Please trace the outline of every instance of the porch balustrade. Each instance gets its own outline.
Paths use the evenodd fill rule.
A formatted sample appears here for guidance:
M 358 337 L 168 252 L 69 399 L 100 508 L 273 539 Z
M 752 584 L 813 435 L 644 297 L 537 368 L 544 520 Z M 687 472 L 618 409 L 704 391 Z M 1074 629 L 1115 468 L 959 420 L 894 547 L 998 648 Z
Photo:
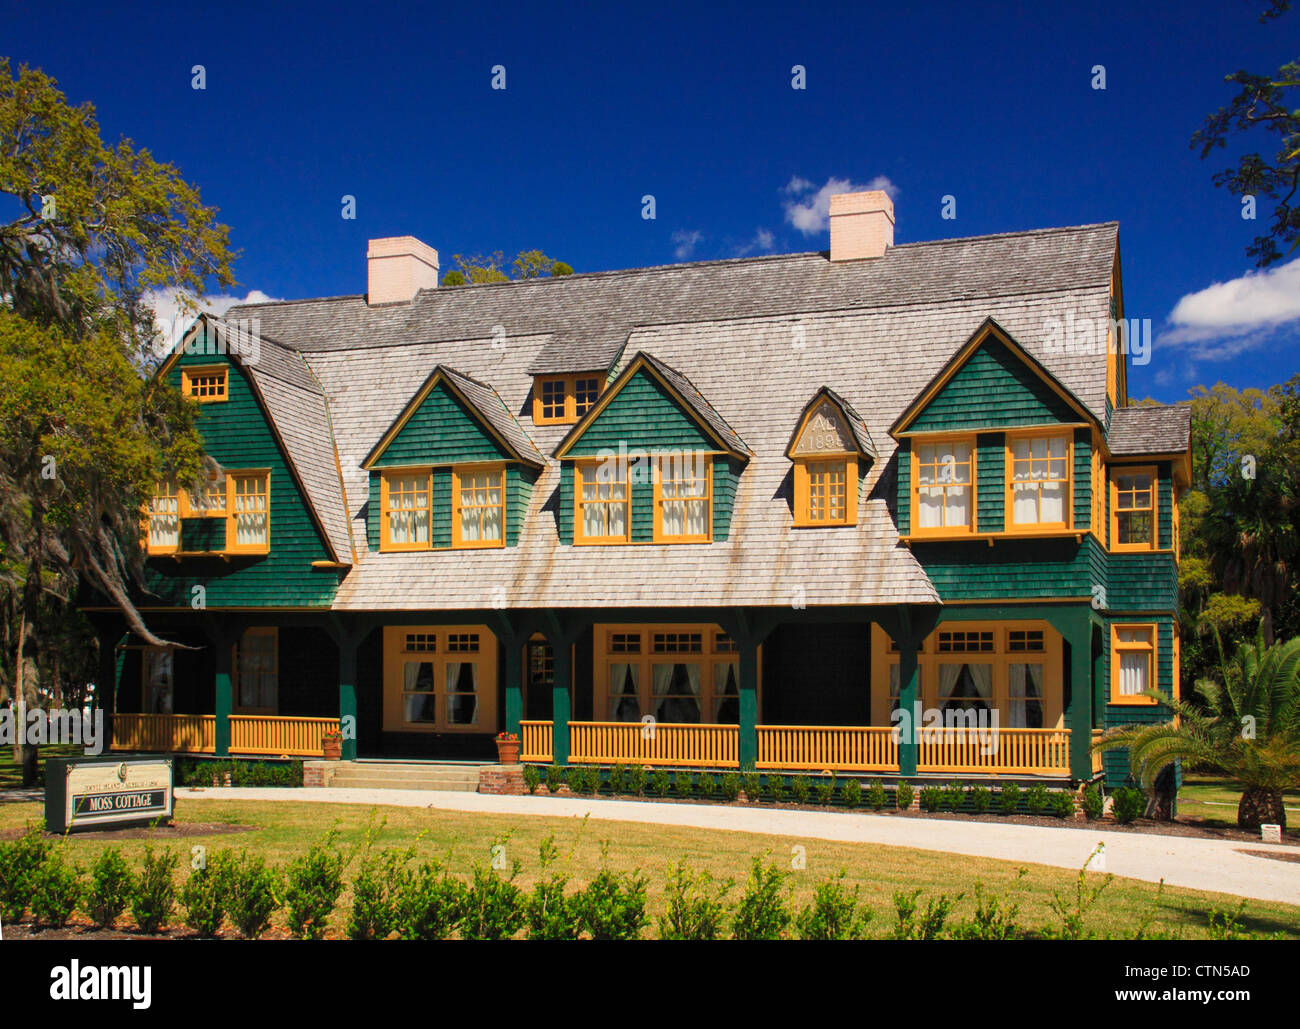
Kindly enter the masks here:
M 142 714 L 120 713 L 113 716 L 112 751 L 215 754 L 217 717 L 213 715 L 181 714 Z M 338 729 L 340 719 L 288 716 L 233 715 L 229 719 L 231 735 L 230 754 L 237 755 L 308 757 L 323 757 L 322 738 L 327 731 Z

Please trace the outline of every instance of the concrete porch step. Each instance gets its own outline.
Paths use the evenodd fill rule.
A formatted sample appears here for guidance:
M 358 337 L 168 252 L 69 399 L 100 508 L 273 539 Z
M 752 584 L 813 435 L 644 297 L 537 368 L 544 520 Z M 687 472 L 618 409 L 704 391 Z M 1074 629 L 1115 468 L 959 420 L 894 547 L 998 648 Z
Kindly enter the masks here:
M 379 789 L 417 789 L 468 792 L 477 792 L 479 778 L 478 765 L 417 763 L 403 764 L 342 762 L 331 769 L 330 787 L 336 788 Z

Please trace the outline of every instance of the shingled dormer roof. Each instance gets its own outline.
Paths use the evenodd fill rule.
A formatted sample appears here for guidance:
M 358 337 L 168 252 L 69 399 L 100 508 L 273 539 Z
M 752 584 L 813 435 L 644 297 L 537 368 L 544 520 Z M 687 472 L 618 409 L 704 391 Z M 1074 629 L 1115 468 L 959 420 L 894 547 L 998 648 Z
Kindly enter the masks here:
M 1113 412 L 1107 441 L 1111 454 L 1118 457 L 1182 454 L 1189 450 L 1191 410 L 1189 404 L 1166 405 L 1145 404 L 1119 408 Z
M 801 413 L 786 449 L 786 455 L 792 457 L 795 446 L 809 416 L 825 398 L 836 406 L 849 430 L 858 453 L 874 459 L 877 455 L 875 446 L 871 439 L 866 423 L 849 402 L 827 386 L 821 386 Z

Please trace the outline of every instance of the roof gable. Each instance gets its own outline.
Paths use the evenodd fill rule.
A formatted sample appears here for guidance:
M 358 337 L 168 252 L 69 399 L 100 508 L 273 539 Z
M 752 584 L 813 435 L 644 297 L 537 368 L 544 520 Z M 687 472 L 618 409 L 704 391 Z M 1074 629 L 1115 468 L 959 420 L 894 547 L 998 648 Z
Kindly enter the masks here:
M 643 351 L 635 355 L 590 411 L 580 419 L 555 449 L 556 458 L 588 456 L 633 445 L 678 450 L 718 450 L 748 459 L 750 452 L 744 442 L 684 375 Z
M 205 314 L 200 314 L 155 373 L 157 380 L 169 376 L 178 364 L 230 364 L 242 372 L 319 534 L 334 561 L 348 565 L 355 560 L 341 470 L 337 455 L 328 402 L 323 391 L 300 354 L 292 348 Z M 205 440 L 208 449 L 220 448 L 220 441 Z
M 855 453 L 874 459 L 877 455 L 864 420 L 843 397 L 823 385 L 802 412 L 786 450 L 786 456 L 790 458 L 835 453 Z
M 907 407 L 890 429 L 891 434 L 971 430 L 1051 423 L 1096 422 L 1095 416 L 1063 385 L 994 321 L 988 318 Z
M 517 460 L 540 468 L 545 463 L 541 454 L 491 386 L 442 366 L 437 365 L 362 463 L 363 468 L 448 464 L 484 461 Z

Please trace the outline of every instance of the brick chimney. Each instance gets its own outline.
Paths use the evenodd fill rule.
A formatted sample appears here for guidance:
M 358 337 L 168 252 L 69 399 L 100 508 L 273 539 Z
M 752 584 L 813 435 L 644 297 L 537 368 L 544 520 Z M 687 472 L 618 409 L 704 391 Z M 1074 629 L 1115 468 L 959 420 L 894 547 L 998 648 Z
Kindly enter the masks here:
M 401 236 L 369 240 L 367 256 L 368 262 L 368 280 L 367 303 L 371 305 L 411 301 L 420 289 L 437 287 L 438 283 L 439 259 L 435 250 L 412 236 Z
M 829 216 L 830 228 L 830 260 L 836 262 L 882 257 L 894 240 L 894 209 L 892 201 L 886 192 L 878 190 L 858 193 L 833 195 L 830 200 Z

